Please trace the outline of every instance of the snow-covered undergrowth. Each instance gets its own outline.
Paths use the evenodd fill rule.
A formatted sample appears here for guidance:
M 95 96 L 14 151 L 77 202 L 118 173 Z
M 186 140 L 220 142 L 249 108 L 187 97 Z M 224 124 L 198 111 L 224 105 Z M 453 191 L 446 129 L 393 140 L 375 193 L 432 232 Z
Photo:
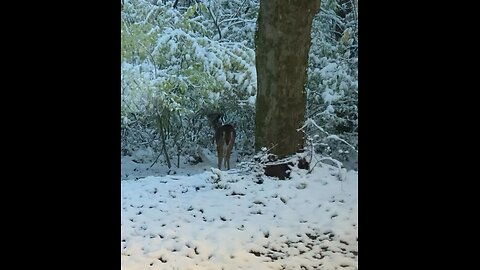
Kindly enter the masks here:
M 122 203 L 121 238 L 122 270 L 147 269 L 219 269 L 358 269 L 357 172 L 341 170 L 324 164 L 315 168 L 310 175 L 303 170 L 293 170 L 292 179 L 283 181 L 256 175 L 252 172 L 243 172 L 237 169 L 226 171 L 212 169 L 193 175 L 171 175 L 163 177 L 148 177 L 137 180 L 126 180 L 121 182 Z

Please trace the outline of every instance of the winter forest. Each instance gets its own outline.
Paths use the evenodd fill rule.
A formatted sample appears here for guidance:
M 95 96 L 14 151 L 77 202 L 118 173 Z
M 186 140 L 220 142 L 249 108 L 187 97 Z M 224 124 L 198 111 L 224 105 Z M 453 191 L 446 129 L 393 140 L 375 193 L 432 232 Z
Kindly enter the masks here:
M 257 0 L 121 0 L 121 63 L 122 269 L 358 269 L 357 175 L 358 160 L 358 0 L 281 0 L 273 2 Z M 283 62 L 272 62 L 272 57 L 287 60 Z

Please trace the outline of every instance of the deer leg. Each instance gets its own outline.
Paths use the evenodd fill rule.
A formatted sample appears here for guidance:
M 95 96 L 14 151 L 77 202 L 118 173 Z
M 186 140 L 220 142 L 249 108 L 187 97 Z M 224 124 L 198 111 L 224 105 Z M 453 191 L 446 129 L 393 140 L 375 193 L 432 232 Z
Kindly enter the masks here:
M 221 146 L 217 146 L 218 163 L 218 167 L 221 171 L 222 159 L 223 155 L 223 151 L 221 150 L 223 150 Z
M 222 160 L 222 157 L 220 153 L 218 153 L 218 167 L 221 171 Z
M 229 171 L 230 167 L 230 158 L 233 147 L 234 137 L 232 137 L 232 141 L 231 139 L 230 143 L 225 150 L 225 167 L 227 167 Z
M 229 164 L 230 158 L 230 149 L 228 145 L 227 148 L 225 152 L 225 162 L 224 166 L 228 169 L 226 170 L 230 170 L 230 162 Z

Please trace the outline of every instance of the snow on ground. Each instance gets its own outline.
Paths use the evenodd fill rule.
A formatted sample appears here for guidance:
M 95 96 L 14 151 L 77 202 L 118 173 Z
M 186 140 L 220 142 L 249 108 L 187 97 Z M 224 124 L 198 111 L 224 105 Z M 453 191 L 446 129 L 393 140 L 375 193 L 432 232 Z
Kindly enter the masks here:
M 184 156 L 180 158 L 180 169 L 176 165 L 177 160 L 176 157 L 172 157 L 172 168 L 167 168 L 166 164 L 162 161 L 163 156 L 160 157 L 159 161 L 155 162 L 155 155 L 152 149 L 137 150 L 130 156 L 122 156 L 121 161 L 121 180 L 138 180 L 138 179 L 153 175 L 165 175 L 169 174 L 190 175 L 201 173 L 208 170 L 212 167 L 217 166 L 217 159 L 216 154 L 212 153 L 209 149 L 203 148 L 198 150 L 203 162 L 193 165 L 191 165 L 189 160 L 186 160 Z M 233 150 L 230 162 L 233 169 L 236 165 L 238 157 L 236 151 Z
M 160 177 L 149 176 L 135 180 L 121 181 L 122 210 L 121 231 L 121 262 L 123 270 L 150 269 L 211 270 L 249 269 L 358 269 L 357 173 L 353 170 L 348 172 L 328 165 L 317 165 L 310 175 L 303 170 L 292 171 L 292 179 L 283 181 L 235 169 L 223 171 L 199 164 L 189 176 L 177 174 Z

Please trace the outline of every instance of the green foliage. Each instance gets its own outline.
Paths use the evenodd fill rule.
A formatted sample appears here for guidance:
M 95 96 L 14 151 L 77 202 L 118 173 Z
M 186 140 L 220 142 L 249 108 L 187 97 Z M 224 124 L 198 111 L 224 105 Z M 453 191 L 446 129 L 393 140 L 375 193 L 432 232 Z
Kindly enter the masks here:
M 213 133 L 203 115 L 210 111 L 225 111 L 227 115 L 251 110 L 254 105 L 246 102 L 255 93 L 256 79 L 253 50 L 240 42 L 224 41 L 217 41 L 208 37 L 215 35 L 207 12 L 208 8 L 202 3 L 189 6 L 183 13 L 168 6 L 140 0 L 132 0 L 124 3 L 122 11 L 122 145 L 124 152 L 130 152 L 133 144 L 137 147 L 148 144 L 155 144 L 154 148 L 159 152 L 167 149 L 164 155 L 166 159 L 174 155 L 189 154 L 196 145 L 207 146 L 211 145 L 210 139 Z
M 348 0 L 330 0 L 322 2 L 321 11 L 314 20 L 312 31 L 312 42 L 308 72 L 309 78 L 307 87 L 308 99 L 308 118 L 316 123 L 316 127 L 311 125 L 307 132 L 311 140 L 315 142 L 317 151 L 342 161 L 348 161 L 356 158 L 357 148 L 358 124 L 358 55 L 357 51 L 358 35 L 356 15 L 357 9 L 356 2 Z M 356 169 L 356 164 L 351 166 Z

